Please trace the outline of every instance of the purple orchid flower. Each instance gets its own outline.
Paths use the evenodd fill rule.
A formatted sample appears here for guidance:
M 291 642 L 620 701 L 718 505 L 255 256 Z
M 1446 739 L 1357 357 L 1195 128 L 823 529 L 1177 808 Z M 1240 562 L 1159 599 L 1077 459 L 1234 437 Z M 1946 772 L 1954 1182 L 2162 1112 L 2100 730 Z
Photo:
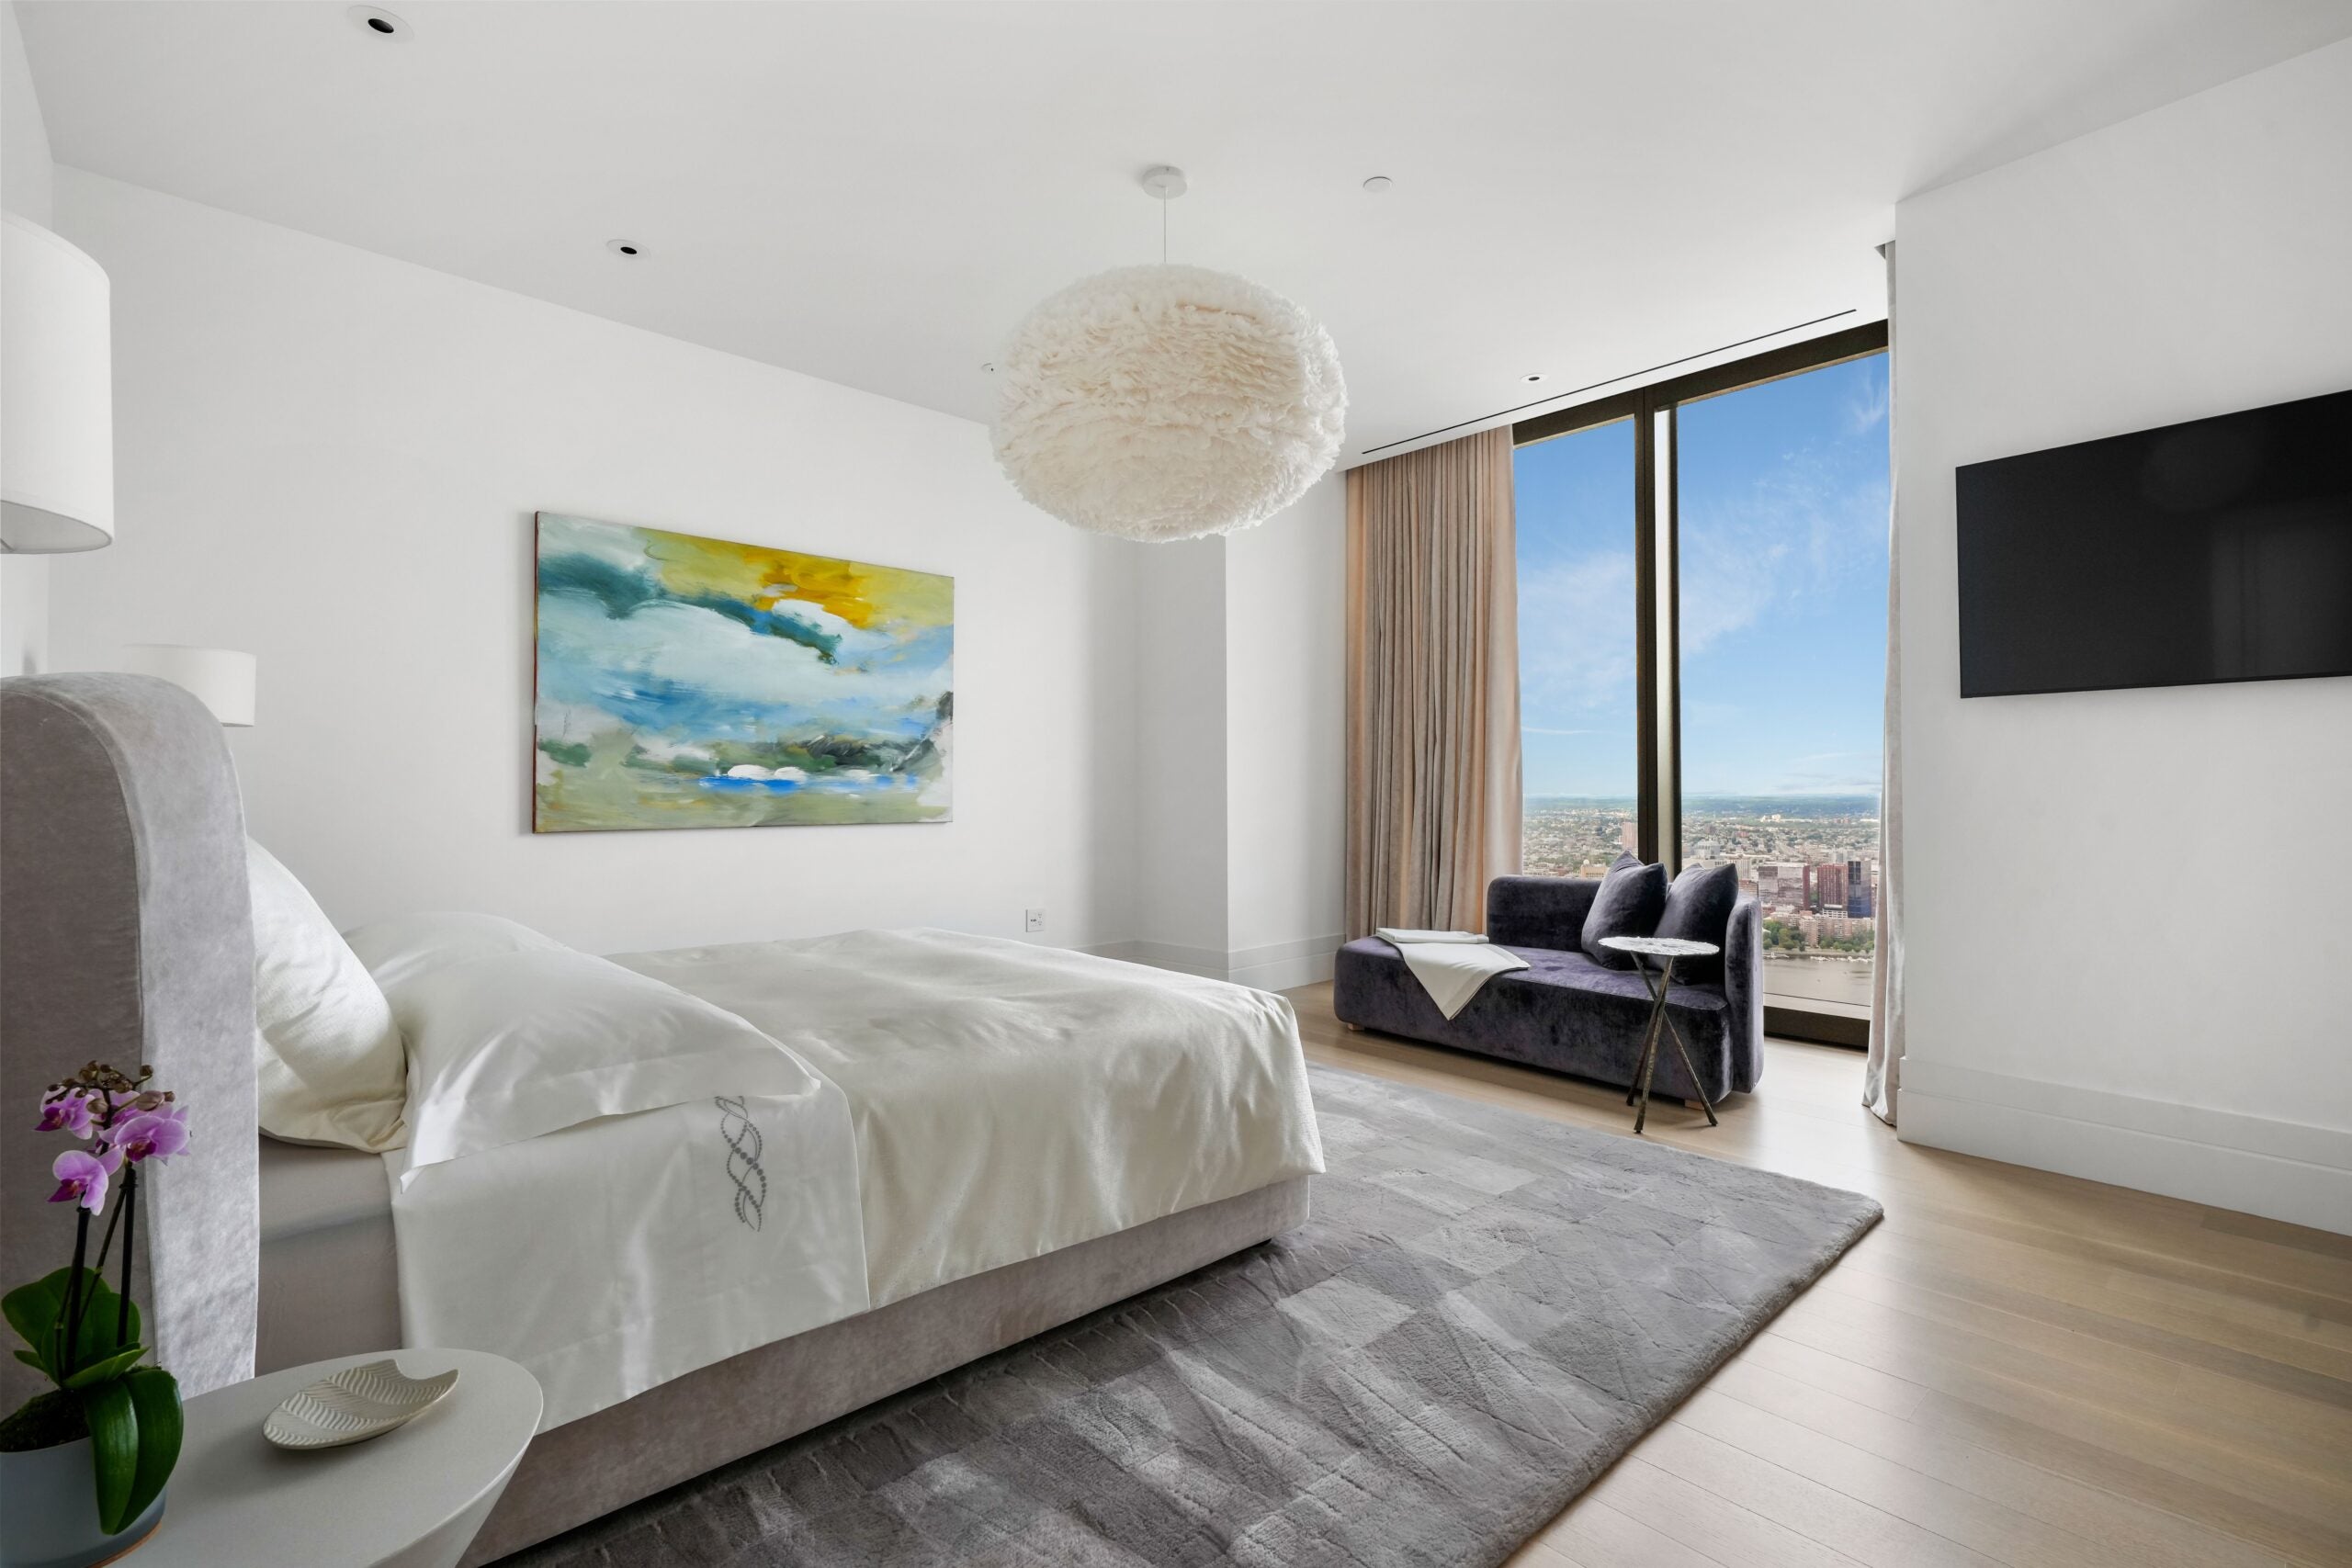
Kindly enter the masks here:
M 88 1100 L 81 1091 L 66 1090 L 43 1100 L 38 1131 L 66 1131 L 75 1137 L 89 1137 L 92 1127 L 92 1113 Z
M 185 1108 L 168 1107 L 139 1113 L 111 1131 L 111 1151 L 135 1164 L 153 1158 L 160 1162 L 184 1151 L 188 1142 Z
M 61 1180 L 61 1186 L 49 1201 L 53 1202 L 73 1201 L 94 1214 L 103 1207 L 113 1171 L 121 1164 L 121 1153 L 111 1149 L 98 1156 L 78 1150 L 69 1150 L 56 1157 L 51 1173 Z

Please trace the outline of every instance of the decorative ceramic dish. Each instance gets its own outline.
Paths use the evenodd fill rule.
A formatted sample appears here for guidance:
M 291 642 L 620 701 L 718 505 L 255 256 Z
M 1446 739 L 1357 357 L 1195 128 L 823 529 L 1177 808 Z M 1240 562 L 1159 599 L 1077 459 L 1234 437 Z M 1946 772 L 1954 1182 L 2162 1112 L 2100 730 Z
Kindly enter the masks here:
M 459 1380 L 457 1369 L 424 1380 L 402 1376 L 393 1359 L 388 1359 L 343 1370 L 310 1384 L 287 1399 L 267 1418 L 262 1430 L 269 1442 L 285 1449 L 306 1450 L 342 1446 L 375 1438 L 402 1426 L 443 1398 Z

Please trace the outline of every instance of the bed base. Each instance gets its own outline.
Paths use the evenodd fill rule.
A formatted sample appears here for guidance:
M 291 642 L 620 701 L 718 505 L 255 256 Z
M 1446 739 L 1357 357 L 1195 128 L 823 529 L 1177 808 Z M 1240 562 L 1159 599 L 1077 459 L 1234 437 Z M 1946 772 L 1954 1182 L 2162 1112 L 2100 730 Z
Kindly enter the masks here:
M 1309 1178 L 1299 1177 L 942 1286 L 729 1359 L 537 1437 L 460 1566 L 475 1568 L 923 1382 L 1295 1228 L 1307 1218 Z

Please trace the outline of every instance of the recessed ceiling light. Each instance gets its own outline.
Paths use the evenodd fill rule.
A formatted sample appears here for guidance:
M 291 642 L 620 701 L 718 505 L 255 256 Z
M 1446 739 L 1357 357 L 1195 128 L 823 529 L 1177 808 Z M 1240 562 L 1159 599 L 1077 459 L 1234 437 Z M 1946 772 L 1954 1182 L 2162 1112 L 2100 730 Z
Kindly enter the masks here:
M 640 247 L 634 243 L 624 239 L 616 238 L 606 242 L 606 248 L 616 254 L 628 257 L 635 257 L 641 254 Z
M 1394 181 L 1388 176 L 1376 175 L 1363 180 L 1362 188 L 1368 193 L 1378 194 L 1387 191 L 1393 186 Z
M 375 37 L 389 39 L 406 39 L 413 30 L 405 20 L 389 12 L 370 6 L 355 5 L 347 7 L 345 14 L 355 27 Z

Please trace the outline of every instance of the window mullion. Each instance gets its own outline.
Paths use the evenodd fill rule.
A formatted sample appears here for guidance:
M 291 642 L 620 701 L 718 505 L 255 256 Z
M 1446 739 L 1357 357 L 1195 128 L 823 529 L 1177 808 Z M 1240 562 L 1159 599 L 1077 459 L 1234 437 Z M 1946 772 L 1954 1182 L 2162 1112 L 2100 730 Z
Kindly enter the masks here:
M 1659 790 L 1661 684 L 1657 655 L 1659 630 L 1657 466 L 1654 460 L 1655 426 L 1648 395 L 1637 396 L 1634 416 L 1634 591 L 1636 598 L 1636 719 L 1638 756 L 1637 852 L 1645 863 L 1660 861 L 1664 838 Z
M 1646 416 L 1653 428 L 1649 450 L 1652 491 L 1656 634 L 1649 655 L 1656 661 L 1656 727 L 1658 738 L 1655 770 L 1645 783 L 1657 798 L 1658 844 L 1654 859 L 1666 865 L 1669 875 L 1679 870 L 1681 843 L 1679 570 L 1674 401 L 1661 399 Z

